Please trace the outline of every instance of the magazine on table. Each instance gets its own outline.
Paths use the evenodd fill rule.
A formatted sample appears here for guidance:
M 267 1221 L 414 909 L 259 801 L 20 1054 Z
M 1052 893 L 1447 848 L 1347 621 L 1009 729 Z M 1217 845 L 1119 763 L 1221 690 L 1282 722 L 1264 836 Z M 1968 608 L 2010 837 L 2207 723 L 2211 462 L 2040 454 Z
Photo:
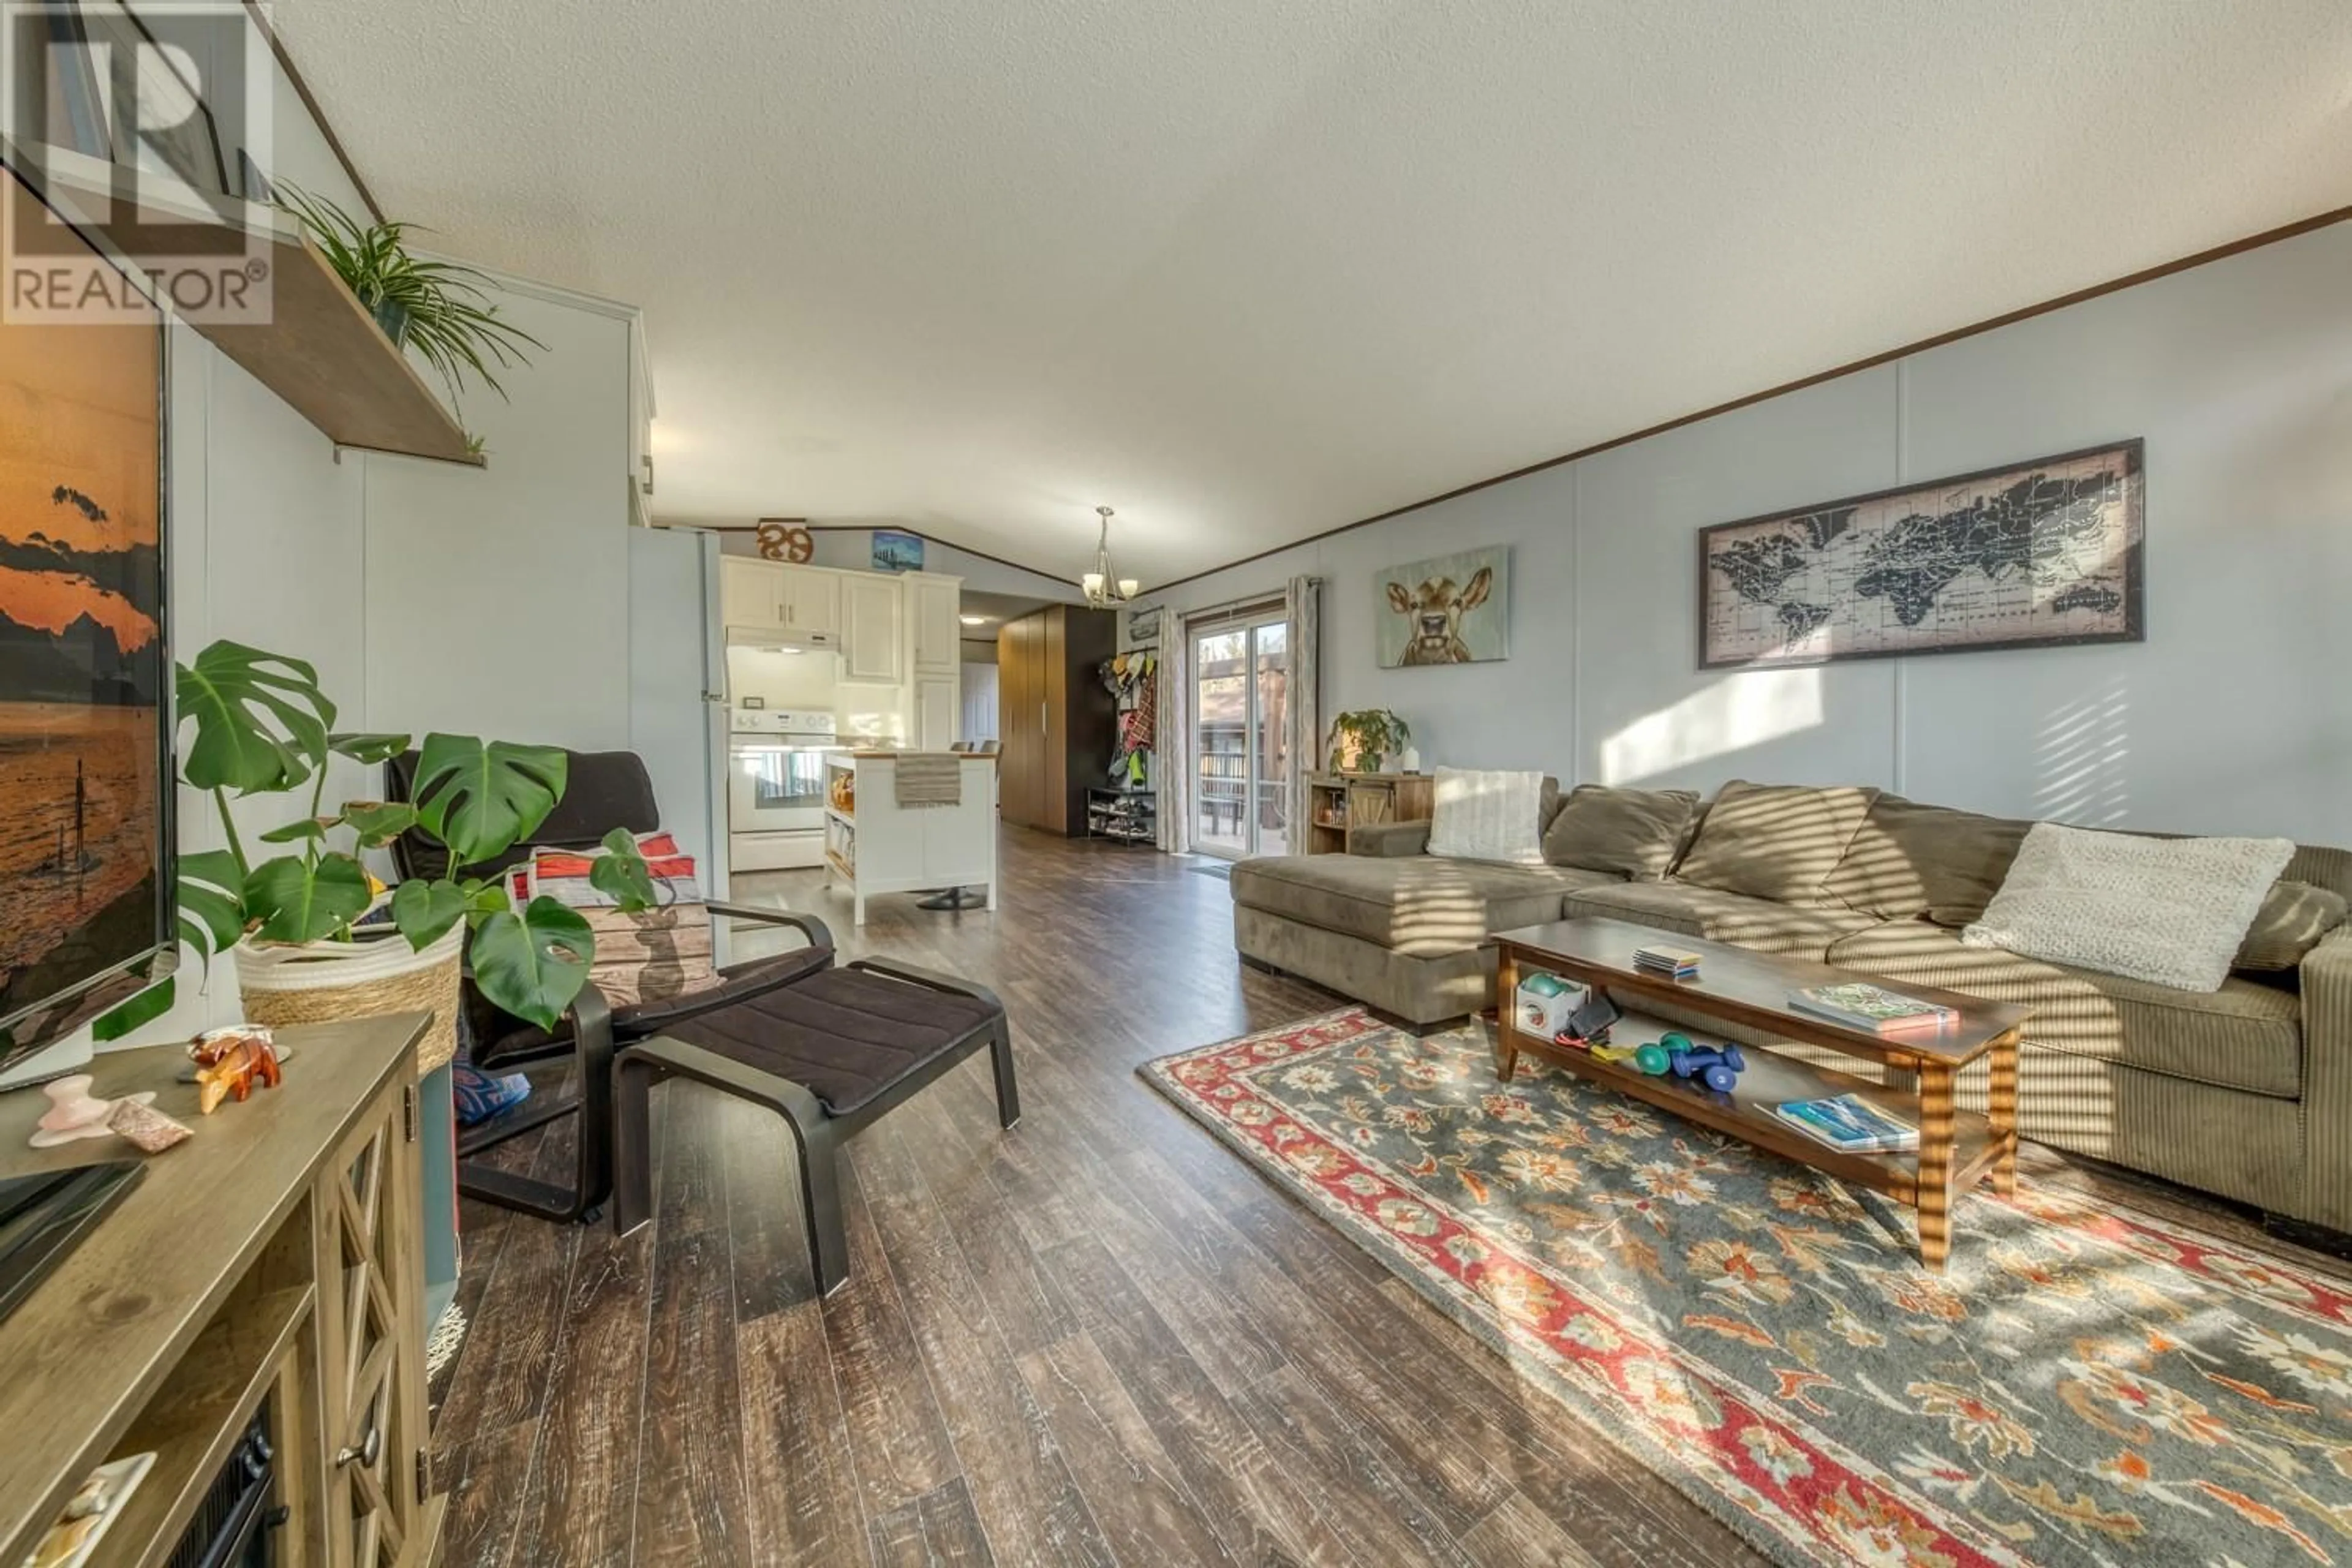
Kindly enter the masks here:
M 1957 1021 L 1958 1015 L 1950 1008 L 1864 982 L 1849 982 L 1790 991 L 1787 1000 L 1791 1007 L 1870 1031 L 1883 1033 L 1910 1029 L 1944 1027 Z
M 1819 1099 L 1785 1102 L 1772 1107 L 1775 1115 L 1823 1143 L 1848 1152 L 1877 1152 L 1916 1147 L 1919 1140 L 1916 1128 L 1853 1093 Z

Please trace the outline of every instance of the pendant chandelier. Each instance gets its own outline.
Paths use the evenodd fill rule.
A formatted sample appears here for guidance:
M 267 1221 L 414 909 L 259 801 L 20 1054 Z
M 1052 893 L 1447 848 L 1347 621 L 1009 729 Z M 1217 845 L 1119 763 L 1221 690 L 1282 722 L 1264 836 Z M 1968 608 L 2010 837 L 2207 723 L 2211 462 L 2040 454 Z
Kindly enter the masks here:
M 1115 510 L 1108 506 L 1099 506 L 1096 509 L 1101 520 L 1097 549 L 1092 570 L 1083 574 L 1080 580 L 1087 602 L 1092 607 L 1104 608 L 1132 599 L 1139 593 L 1140 585 L 1137 579 L 1118 577 L 1114 572 L 1108 551 L 1108 530 Z

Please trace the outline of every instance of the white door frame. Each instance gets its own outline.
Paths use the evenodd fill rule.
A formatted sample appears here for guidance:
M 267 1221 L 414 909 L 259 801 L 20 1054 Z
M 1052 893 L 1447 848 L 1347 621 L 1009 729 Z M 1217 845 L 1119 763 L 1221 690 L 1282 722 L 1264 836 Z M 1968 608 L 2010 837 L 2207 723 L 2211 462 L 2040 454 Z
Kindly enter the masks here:
M 1194 787 L 1185 840 L 1192 852 L 1235 861 L 1262 852 L 1259 841 L 1259 803 L 1264 781 L 1259 777 L 1259 761 L 1264 752 L 1256 634 L 1264 627 L 1278 625 L 1286 628 L 1286 670 L 1288 659 L 1288 617 L 1284 608 L 1278 605 L 1202 623 L 1187 621 L 1182 633 L 1189 639 L 1187 667 L 1191 689 L 1183 698 L 1192 707 L 1188 738 L 1192 755 L 1185 760 Z M 1202 638 L 1239 633 L 1243 637 L 1244 732 L 1244 767 L 1239 848 L 1227 848 L 1208 844 L 1200 829 L 1205 799 L 1200 763 L 1203 755 L 1199 696 L 1202 675 L 1201 643 Z

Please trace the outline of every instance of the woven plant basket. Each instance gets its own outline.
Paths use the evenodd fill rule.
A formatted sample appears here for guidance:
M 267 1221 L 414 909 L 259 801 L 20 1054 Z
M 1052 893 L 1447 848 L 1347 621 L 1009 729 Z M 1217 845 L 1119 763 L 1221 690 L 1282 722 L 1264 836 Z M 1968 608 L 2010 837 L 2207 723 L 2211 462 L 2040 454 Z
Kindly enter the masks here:
M 454 1058 L 461 964 L 467 926 L 462 921 L 420 952 L 395 932 L 352 942 L 322 942 L 296 945 L 237 943 L 235 949 L 242 1007 L 247 1021 L 275 1026 L 427 1010 L 434 1016 L 416 1049 L 420 1075 L 444 1065 Z

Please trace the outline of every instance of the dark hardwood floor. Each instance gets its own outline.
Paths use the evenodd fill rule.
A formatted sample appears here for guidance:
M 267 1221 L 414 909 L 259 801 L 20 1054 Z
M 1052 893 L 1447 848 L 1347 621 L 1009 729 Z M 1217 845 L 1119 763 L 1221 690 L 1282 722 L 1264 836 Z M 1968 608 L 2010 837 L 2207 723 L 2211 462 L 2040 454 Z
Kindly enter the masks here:
M 606 1226 L 565 1228 L 467 1204 L 461 1301 L 474 1326 L 458 1360 L 436 1383 L 439 1478 L 453 1490 L 446 1562 L 474 1565 L 986 1563 L 1587 1563 L 1696 1568 L 1760 1561 L 1729 1531 L 1532 1388 L 1376 1264 L 1228 1154 L 1133 1075 L 1143 1059 L 1342 1005 L 1315 987 L 1241 969 L 1231 950 L 1228 885 L 1154 853 L 1007 829 L 1000 912 L 924 913 L 904 897 L 876 900 L 863 932 L 812 871 L 740 879 L 737 896 L 820 912 L 847 953 L 887 951 L 996 987 L 1016 1026 L 1024 1121 L 999 1135 L 983 1055 L 853 1143 L 846 1194 L 853 1277 L 830 1300 L 814 1300 L 782 1124 L 690 1084 L 656 1090 L 656 1223 L 620 1242 Z M 2229 1211 L 2132 1183 L 2133 1199 L 2245 1233 Z M 2037 1152 L 2028 1166 L 2040 1179 L 2123 1186 L 2122 1179 Z M 557 1167 L 569 1126 L 508 1146 L 506 1158 Z

